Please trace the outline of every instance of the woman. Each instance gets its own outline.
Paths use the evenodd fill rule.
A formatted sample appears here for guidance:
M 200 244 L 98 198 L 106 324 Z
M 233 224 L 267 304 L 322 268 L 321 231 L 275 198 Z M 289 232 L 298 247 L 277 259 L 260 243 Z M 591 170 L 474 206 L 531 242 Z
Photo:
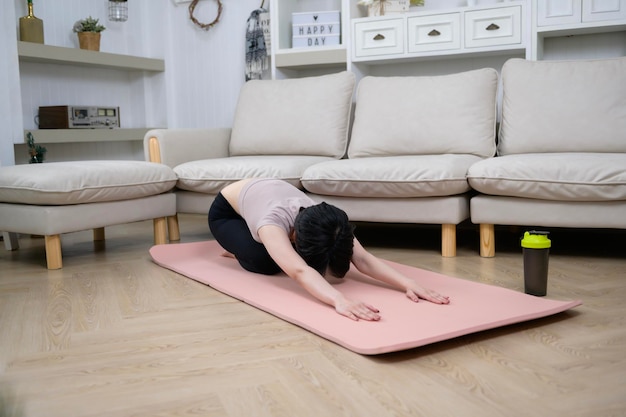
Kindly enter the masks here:
M 285 181 L 274 179 L 244 179 L 225 187 L 216 197 L 209 211 L 209 227 L 214 237 L 227 252 L 226 256 L 234 256 L 245 270 L 257 273 L 274 274 L 283 271 L 317 299 L 335 308 L 336 312 L 354 320 L 380 320 L 379 310 L 363 301 L 348 299 L 324 278 L 327 273 L 342 279 L 348 271 L 351 263 L 362 273 L 404 291 L 407 297 L 416 303 L 421 298 L 437 304 L 449 304 L 449 298 L 429 289 L 424 289 L 415 282 L 365 250 L 353 234 L 353 229 L 345 212 L 327 203 L 317 204 L 304 193 Z

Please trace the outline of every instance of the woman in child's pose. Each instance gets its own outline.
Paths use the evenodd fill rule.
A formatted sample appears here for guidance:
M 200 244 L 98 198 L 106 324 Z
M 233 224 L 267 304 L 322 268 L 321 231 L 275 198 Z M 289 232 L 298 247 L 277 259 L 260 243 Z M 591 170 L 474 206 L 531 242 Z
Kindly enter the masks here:
M 335 308 L 336 312 L 354 320 L 380 320 L 379 309 L 362 301 L 349 299 L 324 279 L 326 273 L 342 279 L 348 271 L 351 263 L 362 273 L 404 291 L 407 297 L 415 302 L 420 298 L 439 304 L 449 304 L 449 298 L 431 290 L 423 288 L 415 282 L 365 250 L 354 236 L 352 227 L 345 212 L 334 206 L 323 203 L 317 204 L 304 193 L 285 181 L 267 178 L 263 179 L 246 179 L 226 186 L 216 197 L 210 209 L 208 217 L 210 230 L 218 243 L 248 271 L 264 274 L 273 274 L 283 271 L 319 300 Z

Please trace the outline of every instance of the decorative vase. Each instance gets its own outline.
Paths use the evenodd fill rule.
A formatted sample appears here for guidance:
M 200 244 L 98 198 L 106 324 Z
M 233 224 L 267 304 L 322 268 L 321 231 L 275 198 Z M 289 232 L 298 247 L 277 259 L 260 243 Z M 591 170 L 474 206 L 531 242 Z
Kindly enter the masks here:
M 85 50 L 98 51 L 100 50 L 100 44 L 101 34 L 96 32 L 79 32 L 78 34 L 79 44 L 80 48 Z
M 43 44 L 44 42 L 43 21 L 40 19 L 34 16 L 32 0 L 27 0 L 28 10 L 28 15 L 20 18 L 19 23 L 20 40 L 23 41 Z

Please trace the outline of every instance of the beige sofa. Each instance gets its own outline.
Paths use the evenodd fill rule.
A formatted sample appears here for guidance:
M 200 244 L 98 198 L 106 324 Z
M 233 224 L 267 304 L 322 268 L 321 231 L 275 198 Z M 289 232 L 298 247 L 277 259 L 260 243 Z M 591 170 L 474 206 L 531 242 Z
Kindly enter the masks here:
M 471 199 L 471 221 L 480 225 L 481 244 L 480 252 L 483 257 L 495 256 L 494 225 L 513 225 L 574 228 L 603 228 L 626 229 L 626 58 L 602 60 L 559 62 L 534 62 L 517 59 L 509 60 L 504 66 L 501 73 L 503 89 L 502 114 L 497 157 L 479 162 L 471 166 L 468 173 L 469 184 L 480 193 Z
M 351 112 L 355 82 L 354 75 L 348 72 L 309 78 L 269 81 L 249 81 L 241 90 L 232 128 L 214 129 L 162 129 L 149 131 L 143 140 L 147 160 L 164 163 L 177 173 L 177 209 L 179 213 L 207 213 L 214 196 L 227 184 L 246 177 L 280 177 L 307 191 L 315 200 L 323 200 L 343 208 L 354 221 L 437 224 L 442 226 L 442 256 L 456 256 L 456 225 L 469 218 L 470 187 L 465 176 L 471 165 L 495 154 L 496 99 L 498 79 L 495 69 L 482 69 L 450 75 L 427 77 L 367 77 L 360 81 L 356 94 L 354 119 L 351 125 Z M 170 239 L 177 234 L 177 220 L 170 219 Z

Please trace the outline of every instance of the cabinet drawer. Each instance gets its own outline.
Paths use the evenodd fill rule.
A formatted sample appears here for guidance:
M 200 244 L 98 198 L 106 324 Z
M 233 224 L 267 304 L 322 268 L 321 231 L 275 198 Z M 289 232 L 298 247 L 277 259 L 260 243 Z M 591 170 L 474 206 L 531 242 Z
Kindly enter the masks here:
M 370 57 L 404 53 L 404 27 L 402 18 L 390 19 L 362 22 L 355 23 L 354 27 L 355 57 Z
M 460 13 L 445 14 L 426 16 L 417 16 L 408 18 L 408 52 L 419 52 L 458 49 L 461 47 L 460 34 Z
M 470 11 L 465 13 L 465 46 L 468 48 L 520 44 L 521 42 L 521 5 L 501 8 Z

